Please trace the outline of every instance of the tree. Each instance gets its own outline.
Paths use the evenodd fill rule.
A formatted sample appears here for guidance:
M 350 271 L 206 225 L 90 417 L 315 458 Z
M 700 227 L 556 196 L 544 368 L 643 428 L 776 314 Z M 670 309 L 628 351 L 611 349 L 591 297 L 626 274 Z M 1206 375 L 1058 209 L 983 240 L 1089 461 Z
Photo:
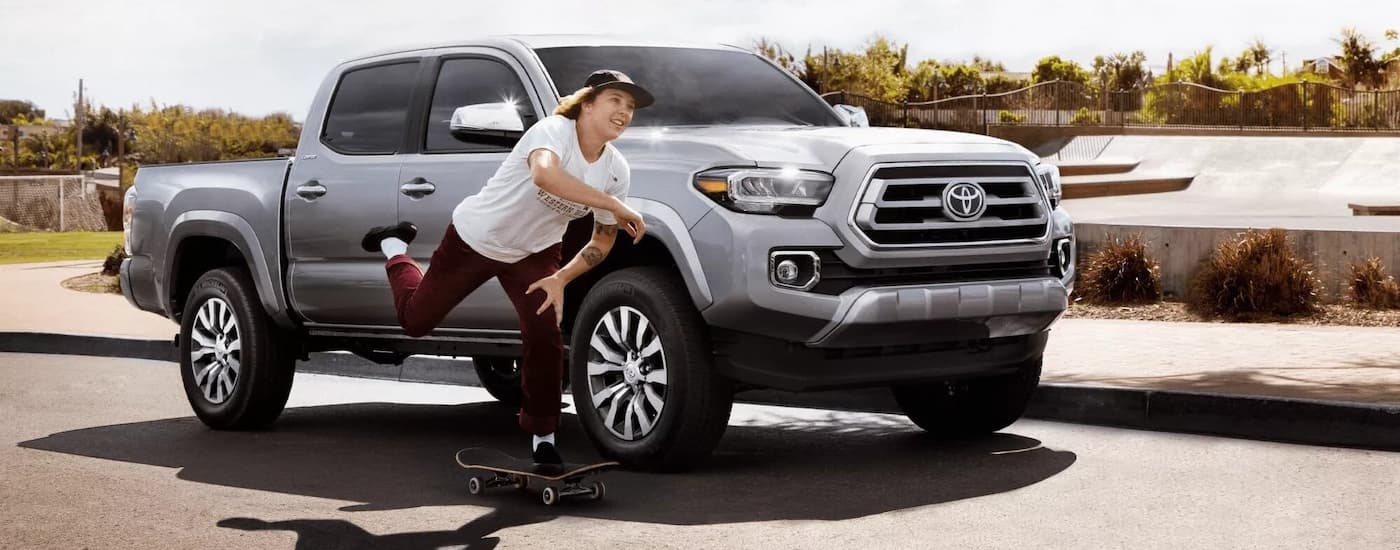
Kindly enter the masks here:
M 1169 81 L 1179 81 L 1190 82 L 1214 88 L 1222 88 L 1226 86 L 1226 82 L 1217 74 L 1212 64 L 1213 48 L 1208 47 L 1201 51 L 1180 61 L 1166 76 Z
M 11 124 L 14 118 L 21 116 L 36 119 L 43 119 L 46 115 L 45 111 L 36 107 L 32 102 L 19 100 L 0 100 L 0 124 Z
M 1383 84 L 1385 63 L 1376 53 L 1376 46 L 1371 40 L 1352 28 L 1345 28 L 1337 41 L 1342 48 L 1341 57 L 1346 76 L 1346 83 L 1351 87 L 1366 86 L 1377 88 Z
M 1032 73 L 1032 82 L 1038 83 L 1059 80 L 1088 85 L 1092 75 L 1076 62 L 1064 60 L 1057 55 L 1043 58 L 1038 61 Z
M 806 73 L 806 65 L 797 63 L 796 58 L 781 45 L 764 37 L 760 37 L 754 44 L 754 51 L 773 61 L 781 67 L 800 79 L 805 79 Z
M 972 61 L 968 64 L 975 68 L 980 72 L 1007 72 L 1004 64 L 980 57 L 979 55 L 974 55 Z
M 1106 56 L 1095 56 L 1092 68 L 1095 78 L 1110 90 L 1117 91 L 1132 89 L 1146 85 L 1150 80 L 1145 68 L 1146 58 L 1144 51 L 1138 50 L 1128 54 L 1119 52 Z
M 862 53 L 853 53 L 836 50 L 826 51 L 820 56 L 808 54 L 804 60 L 809 75 L 815 74 L 818 91 L 829 91 L 842 90 L 870 97 L 882 101 L 895 103 L 904 101 L 909 91 L 907 84 L 907 45 L 897 45 L 878 35 L 866 47 Z
M 1271 62 L 1274 51 L 1270 48 L 1260 39 L 1256 39 L 1247 51 L 1249 57 L 1257 71 L 1257 76 L 1264 76 L 1267 72 L 1268 67 Z
M 938 88 L 940 97 L 952 97 L 978 94 L 982 92 L 984 83 L 980 70 L 973 66 L 967 65 L 945 66 L 939 67 L 939 77 Z
M 1013 79 L 1002 75 L 993 75 L 992 77 L 985 79 L 984 86 L 985 93 L 990 94 L 996 94 L 1014 91 L 1029 86 L 1029 81 Z
M 939 64 L 932 60 L 922 60 L 908 74 L 906 79 L 907 85 L 907 100 L 911 102 L 923 102 L 938 99 L 937 92 L 940 79 Z

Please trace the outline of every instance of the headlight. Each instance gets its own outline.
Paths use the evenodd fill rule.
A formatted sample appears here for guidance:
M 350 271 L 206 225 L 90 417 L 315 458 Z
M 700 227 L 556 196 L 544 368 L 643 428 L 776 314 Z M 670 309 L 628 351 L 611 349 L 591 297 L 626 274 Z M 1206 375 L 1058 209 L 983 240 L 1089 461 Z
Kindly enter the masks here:
M 704 194 L 722 205 L 739 212 L 774 214 L 809 212 L 824 203 L 834 184 L 834 176 L 823 172 L 791 169 L 718 169 L 697 174 L 694 186 Z
M 1059 171 L 1058 166 L 1046 163 L 1042 163 L 1036 167 L 1037 175 L 1039 182 L 1045 191 L 1050 200 L 1052 208 L 1058 207 L 1062 197 L 1062 190 L 1061 177 Z

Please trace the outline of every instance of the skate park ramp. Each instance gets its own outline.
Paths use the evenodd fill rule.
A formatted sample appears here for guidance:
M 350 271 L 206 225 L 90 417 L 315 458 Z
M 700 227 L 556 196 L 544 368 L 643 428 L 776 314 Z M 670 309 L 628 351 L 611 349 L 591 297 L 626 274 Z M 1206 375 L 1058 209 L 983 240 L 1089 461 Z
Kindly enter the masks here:
M 1038 150 L 1047 160 L 1063 162 L 1137 164 L 1125 177 L 1194 176 L 1188 188 L 1174 192 L 1065 200 L 1065 206 L 1077 222 L 1169 226 L 1232 227 L 1276 227 L 1325 230 L 1400 231 L 1400 216 L 1354 216 L 1349 204 L 1400 205 L 1400 137 L 1139 136 L 1074 136 L 1054 151 Z

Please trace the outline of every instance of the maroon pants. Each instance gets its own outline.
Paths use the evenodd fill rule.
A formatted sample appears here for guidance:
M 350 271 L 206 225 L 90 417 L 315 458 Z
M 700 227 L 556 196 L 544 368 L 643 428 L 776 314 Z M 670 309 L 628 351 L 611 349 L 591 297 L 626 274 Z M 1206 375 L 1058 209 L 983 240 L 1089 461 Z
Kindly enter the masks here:
M 523 401 L 518 423 L 523 429 L 535 435 L 546 435 L 555 431 L 559 420 L 563 362 L 562 336 L 553 307 L 536 313 L 547 297 L 541 289 L 527 295 L 525 290 L 533 283 L 556 272 L 559 268 L 561 246 L 557 244 L 514 263 L 505 263 L 482 256 L 462 241 L 453 226 L 449 225 L 441 243 L 432 256 L 426 277 L 409 255 L 399 255 L 387 261 L 386 268 L 400 324 L 411 338 L 423 336 L 436 327 L 455 306 L 492 277 L 497 277 L 518 313 L 523 344 L 523 359 L 520 369 L 522 380 Z

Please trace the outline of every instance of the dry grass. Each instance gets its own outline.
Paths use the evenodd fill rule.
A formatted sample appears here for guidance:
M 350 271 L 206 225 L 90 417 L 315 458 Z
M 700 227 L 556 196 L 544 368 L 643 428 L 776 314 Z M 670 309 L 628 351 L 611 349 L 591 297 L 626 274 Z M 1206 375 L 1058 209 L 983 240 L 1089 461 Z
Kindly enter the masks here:
M 1370 258 L 1364 262 L 1352 264 L 1349 288 L 1349 298 L 1356 304 L 1362 307 L 1373 309 L 1400 309 L 1400 286 L 1393 276 L 1389 276 L 1385 267 L 1379 258 Z
M 1133 235 L 1123 239 L 1113 238 L 1089 256 L 1078 279 L 1076 290 L 1089 303 L 1109 305 L 1154 303 L 1161 299 L 1162 289 L 1160 265 L 1148 255 L 1145 243 L 1139 235 Z
M 1198 315 L 1244 321 L 1314 315 L 1319 311 L 1321 283 L 1314 274 L 1312 266 L 1293 249 L 1285 231 L 1277 228 L 1262 232 L 1251 230 L 1236 240 L 1223 242 L 1203 264 L 1193 281 L 1187 300 L 1189 308 Z
M 1130 306 L 1105 306 L 1077 302 L 1070 305 L 1065 317 L 1073 319 L 1108 319 L 1167 322 L 1209 322 L 1220 323 L 1227 322 L 1219 318 L 1207 318 L 1190 311 L 1186 303 L 1170 302 Z M 1312 326 L 1400 327 L 1400 310 L 1383 310 L 1363 309 L 1346 305 L 1321 305 L 1314 314 L 1305 316 L 1289 316 L 1285 317 L 1261 315 L 1252 316 L 1247 321 L 1261 323 L 1277 323 Z
M 121 294 L 120 282 L 118 277 L 105 275 L 101 273 L 94 273 L 66 279 L 60 284 L 67 289 L 85 292 Z

